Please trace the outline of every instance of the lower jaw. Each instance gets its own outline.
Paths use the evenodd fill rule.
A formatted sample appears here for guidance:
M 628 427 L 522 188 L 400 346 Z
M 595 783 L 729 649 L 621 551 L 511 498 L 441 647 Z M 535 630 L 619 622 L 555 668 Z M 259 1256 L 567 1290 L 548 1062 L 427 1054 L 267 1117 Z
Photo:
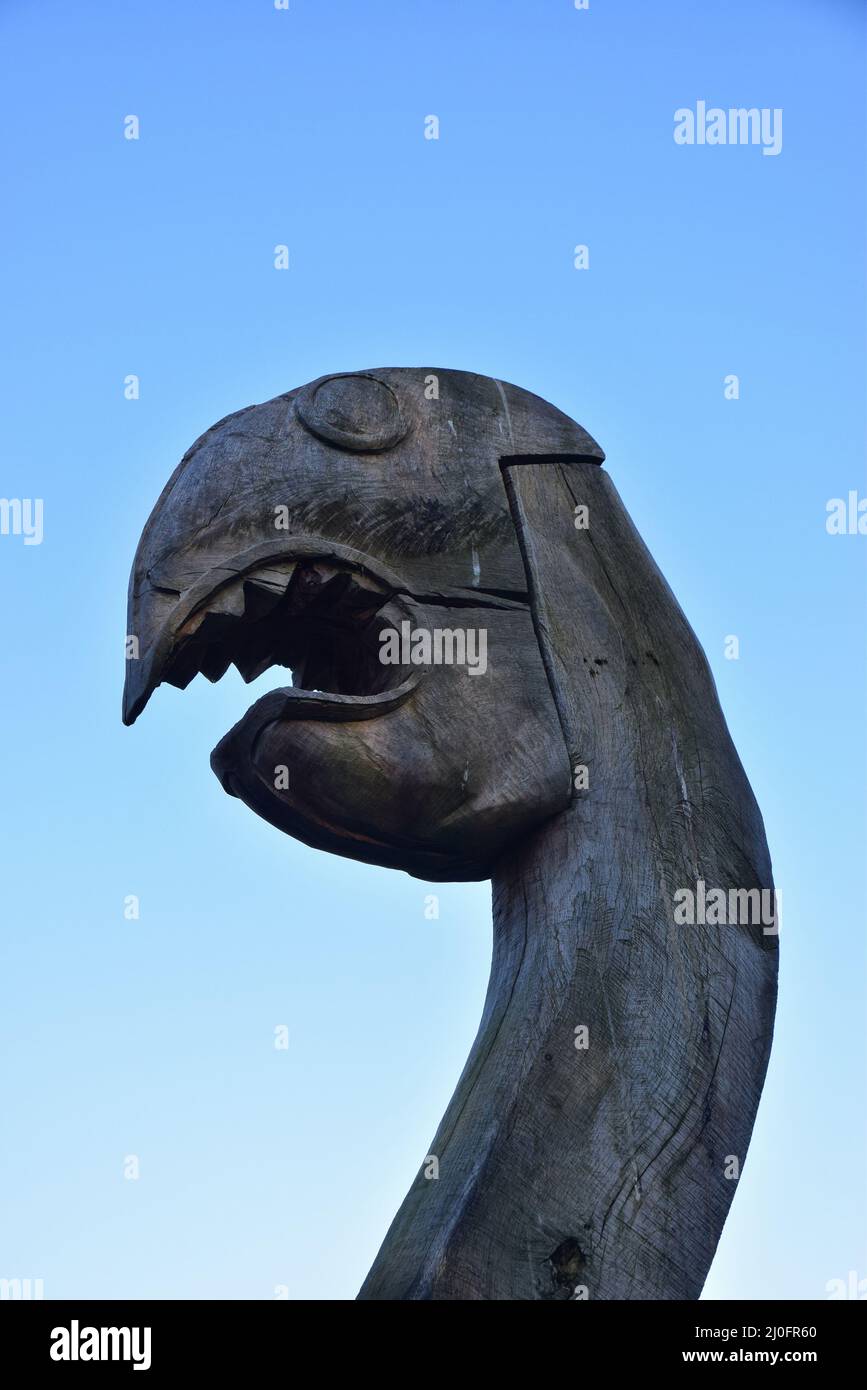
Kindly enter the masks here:
M 475 881 L 490 877 L 490 864 L 471 862 L 431 849 L 411 840 L 377 836 L 370 831 L 324 819 L 311 806 L 298 807 L 258 772 L 256 758 L 258 741 L 272 725 L 289 721 L 351 722 L 382 717 L 406 702 L 423 677 L 416 672 L 398 686 L 372 696 L 345 696 L 287 688 L 274 690 L 257 701 L 215 747 L 210 758 L 211 767 L 226 792 L 239 800 L 276 828 L 311 847 L 378 866 L 399 869 L 428 882 Z
M 245 761 L 252 769 L 257 738 L 266 725 L 278 721 L 306 720 L 332 722 L 354 722 L 378 718 L 398 708 L 414 693 L 422 678 L 420 673 L 411 675 L 398 685 L 373 695 L 354 696 L 318 691 L 309 691 L 296 687 L 283 687 L 270 692 L 252 705 L 243 717 L 220 741 L 211 754 L 211 767 L 228 792 L 222 770 L 230 770 Z

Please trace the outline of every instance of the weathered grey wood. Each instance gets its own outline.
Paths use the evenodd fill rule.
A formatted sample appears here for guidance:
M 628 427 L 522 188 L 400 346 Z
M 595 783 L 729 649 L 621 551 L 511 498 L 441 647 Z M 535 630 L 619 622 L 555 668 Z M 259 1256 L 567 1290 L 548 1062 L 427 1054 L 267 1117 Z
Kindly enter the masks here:
M 183 684 L 200 668 L 216 679 L 230 657 L 253 675 L 275 656 L 311 679 L 258 700 L 215 751 L 212 762 L 224 785 L 264 817 L 310 844 L 433 879 L 493 878 L 494 948 L 490 985 L 477 1040 L 430 1150 L 439 1168 L 423 1163 L 362 1289 L 362 1299 L 697 1298 L 743 1165 L 767 1063 L 775 1000 L 777 937 L 761 924 L 689 925 L 675 921 L 675 896 L 681 889 L 773 889 L 761 817 L 731 742 L 701 648 L 621 504 L 594 440 L 554 408 L 515 387 L 462 373 L 390 369 L 324 380 L 221 422 L 191 450 L 157 505 L 139 547 L 130 588 L 130 632 L 141 635 L 141 658 L 128 673 L 127 720 L 131 722 L 161 677 Z M 488 665 L 484 675 L 448 665 L 383 673 L 369 664 L 364 644 L 407 618 L 415 628 L 486 629 Z M 286 502 L 291 527 L 274 535 L 273 507 Z M 277 767 L 290 767 L 289 786 L 274 786 Z M 589 508 L 586 529 L 574 524 L 580 506 Z
M 590 788 L 494 870 L 494 962 L 484 1018 L 469 1062 L 430 1152 L 439 1157 L 439 1182 L 418 1177 L 362 1290 L 362 1297 L 568 1299 L 579 1286 L 590 1298 L 697 1298 L 737 1183 L 725 1174 L 732 1155 L 743 1164 L 767 1063 L 775 995 L 776 937 L 751 928 L 674 925 L 672 894 L 701 880 L 719 887 L 771 887 L 770 867 L 757 808 L 727 733 L 705 659 L 681 612 L 622 508 L 609 478 L 593 465 L 536 464 L 505 469 L 514 512 L 525 550 L 537 625 L 573 765 L 587 765 Z M 589 505 L 589 529 L 574 530 L 574 505 Z M 576 1051 L 574 1029 L 589 1027 L 588 1050 Z

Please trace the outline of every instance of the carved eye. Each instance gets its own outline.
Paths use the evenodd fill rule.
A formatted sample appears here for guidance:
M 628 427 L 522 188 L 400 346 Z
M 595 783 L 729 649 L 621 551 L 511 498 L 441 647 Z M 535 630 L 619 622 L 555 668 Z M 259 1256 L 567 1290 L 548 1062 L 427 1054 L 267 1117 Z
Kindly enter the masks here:
M 390 449 L 407 433 L 408 425 L 403 417 L 397 397 L 390 387 L 377 378 L 366 374 L 344 374 L 325 378 L 303 389 L 296 399 L 296 412 L 306 429 L 318 437 L 343 449 L 355 452 L 374 452 Z

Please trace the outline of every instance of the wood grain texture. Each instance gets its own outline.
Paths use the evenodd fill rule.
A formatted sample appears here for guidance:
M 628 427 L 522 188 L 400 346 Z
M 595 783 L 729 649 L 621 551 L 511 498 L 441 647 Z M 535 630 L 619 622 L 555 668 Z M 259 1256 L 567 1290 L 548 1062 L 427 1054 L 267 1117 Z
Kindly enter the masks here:
M 579 1296 L 606 1299 L 696 1299 L 700 1293 L 736 1186 L 730 1157 L 743 1164 L 768 1060 L 775 1002 L 778 938 L 759 927 L 675 925 L 673 897 L 680 887 L 772 888 L 771 871 L 761 818 L 727 731 L 704 654 L 626 513 L 607 474 L 590 464 L 537 464 L 505 467 L 506 485 L 524 553 L 536 627 L 572 764 L 588 766 L 590 788 L 494 869 L 494 959 L 484 1015 L 470 1059 L 429 1152 L 439 1157 L 439 1181 L 418 1176 L 361 1291 L 361 1298 L 564 1300 Z M 589 529 L 577 532 L 572 518 L 576 504 L 589 505 Z M 575 1049 L 575 1028 L 589 1028 L 588 1049 Z
M 531 392 L 480 375 L 436 369 L 387 368 L 327 377 L 221 420 L 197 441 L 170 478 L 144 530 L 131 574 L 128 625 L 141 657 L 127 663 L 124 720 L 132 724 L 159 683 L 185 686 L 199 672 L 216 681 L 233 661 L 248 681 L 270 666 L 291 667 L 294 682 L 258 699 L 214 750 L 211 763 L 224 788 L 277 827 L 315 847 L 437 881 L 492 878 L 494 937 L 491 978 L 477 1039 L 431 1147 L 439 1176 L 423 1163 L 358 1296 L 366 1300 L 696 1299 L 703 1285 L 747 1151 L 768 1060 L 776 995 L 777 934 L 760 921 L 681 924 L 674 907 L 682 890 L 773 891 L 762 819 L 727 730 L 704 654 L 602 467 L 603 452 L 582 427 Z M 381 636 L 405 623 L 425 633 L 471 630 L 487 639 L 485 671 L 437 663 L 385 669 L 376 655 Z

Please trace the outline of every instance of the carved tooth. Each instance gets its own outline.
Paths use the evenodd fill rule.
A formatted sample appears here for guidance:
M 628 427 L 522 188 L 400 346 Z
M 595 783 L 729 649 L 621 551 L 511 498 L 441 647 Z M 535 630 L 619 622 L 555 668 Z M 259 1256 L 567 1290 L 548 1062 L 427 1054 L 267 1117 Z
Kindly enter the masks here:
M 346 649 L 336 638 L 335 625 L 347 624 L 359 630 L 390 600 L 391 593 L 356 571 L 337 567 L 320 560 L 282 563 L 251 572 L 241 581 L 227 584 L 185 623 L 179 634 L 179 645 L 164 679 L 184 689 L 200 670 L 212 683 L 220 680 L 233 661 L 246 683 L 252 681 L 274 664 L 290 665 L 305 685 L 337 690 L 362 687 L 383 674 L 377 670 L 362 674 L 362 657 L 353 647 Z M 317 624 L 326 618 L 331 635 L 317 633 Z M 301 617 L 300 627 L 292 621 L 293 615 Z M 312 630 L 306 619 L 314 620 Z
M 238 639 L 233 645 L 233 660 L 243 679 L 248 683 L 270 666 L 275 664 L 275 648 L 285 640 L 288 634 L 288 626 L 273 609 L 275 617 L 254 621 L 247 621 L 237 634 Z
M 289 612 L 294 613 L 299 612 L 305 609 L 321 590 L 324 580 L 319 566 L 314 567 L 310 562 L 298 565 L 288 592 Z
M 235 582 L 217 592 L 201 607 L 188 618 L 179 630 L 176 641 L 179 643 L 198 634 L 206 641 L 211 640 L 217 632 L 224 630 L 227 621 L 232 622 L 244 614 L 244 596 L 243 587 Z
M 357 572 L 336 568 L 318 560 L 313 564 L 300 564 L 289 592 L 289 612 L 301 614 L 320 614 L 331 608 L 341 617 L 362 623 L 391 598 L 391 592 L 375 584 Z
M 349 585 L 346 591 L 341 597 L 341 616 L 350 619 L 355 625 L 362 626 L 381 608 L 392 598 L 392 591 L 376 586 L 364 576 L 356 573 L 351 576 Z
M 250 651 L 234 657 L 234 663 L 246 684 L 254 680 L 265 671 L 275 664 L 274 653 L 270 650 L 266 653 L 258 655 Z
M 200 662 L 207 649 L 199 643 L 189 640 L 173 653 L 172 657 L 161 678 L 163 682 L 170 684 L 179 689 L 185 689 L 200 671 Z
M 269 624 L 263 623 L 249 628 L 243 644 L 235 649 L 232 657 L 234 664 L 244 680 L 248 683 L 270 665 L 273 661 L 273 647 L 277 637 Z
M 220 590 L 209 599 L 205 605 L 208 613 L 234 618 L 243 617 L 245 604 L 244 589 L 243 585 L 237 582 L 233 582 Z
M 350 577 L 347 571 L 319 559 L 312 561 L 299 563 L 289 590 L 288 602 L 290 613 L 305 613 L 312 601 L 327 593 L 329 601 L 344 589 Z M 331 587 L 339 580 L 336 588 Z
M 289 585 L 296 568 L 294 561 L 286 565 L 258 570 L 247 576 L 244 585 L 245 608 L 244 613 L 245 618 L 255 621 L 267 616 L 281 600 Z
M 180 629 L 175 640 L 177 644 L 195 635 L 207 615 L 207 610 L 202 608 L 187 619 Z
M 214 683 L 218 682 L 226 672 L 231 661 L 231 652 L 221 645 L 212 645 L 207 648 L 201 662 L 201 670 L 208 680 Z
M 345 572 L 337 572 L 330 577 L 326 578 L 312 599 L 306 613 L 313 615 L 335 607 L 341 601 L 351 584 L 351 576 Z

